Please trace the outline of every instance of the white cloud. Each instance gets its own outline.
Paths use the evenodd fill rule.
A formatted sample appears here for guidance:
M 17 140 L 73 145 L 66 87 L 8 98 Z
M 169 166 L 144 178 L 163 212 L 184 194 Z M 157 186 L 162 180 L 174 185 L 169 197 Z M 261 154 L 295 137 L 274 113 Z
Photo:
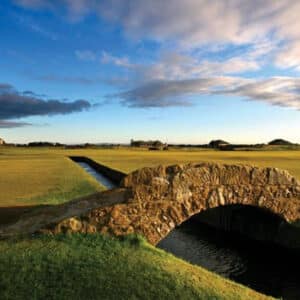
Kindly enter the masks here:
M 209 61 L 205 61 L 201 64 L 195 67 L 192 71 L 196 72 L 200 75 L 201 74 L 207 75 L 222 74 L 235 74 L 242 73 L 248 71 L 254 71 L 260 69 L 260 67 L 259 63 L 254 60 L 250 60 L 240 57 L 235 57 L 221 62 Z
M 107 1 L 85 0 L 64 0 L 55 2 L 44 0 L 16 0 L 20 5 L 36 8 L 51 6 L 54 10 L 58 3 L 64 7 L 67 14 L 77 20 L 89 14 L 97 14 L 102 18 L 121 26 L 127 35 L 138 41 L 145 39 L 160 42 L 160 49 L 167 50 L 172 45 L 176 53 L 165 52 L 155 61 L 147 63 L 132 62 L 126 57 L 118 57 L 104 51 L 101 58 L 102 63 L 113 64 L 121 68 L 125 68 L 131 76 L 131 82 L 136 87 L 117 95 L 126 105 L 139 107 L 181 105 L 191 104 L 190 96 L 218 94 L 239 96 L 247 99 L 263 101 L 270 104 L 300 109 L 300 90 L 298 78 L 278 77 L 255 80 L 241 78 L 243 72 L 256 71 L 263 67 L 268 61 L 281 68 L 293 68 L 300 71 L 300 23 L 299 18 L 300 0 L 284 0 L 280 1 L 268 0 L 228 0 L 224 1 L 214 0 L 171 0 L 167 1 L 155 0 L 150 1 L 138 0 L 113 0 Z M 225 47 L 236 49 L 243 46 L 247 49 L 243 53 L 233 54 L 221 59 L 194 55 L 200 49 L 217 49 L 216 53 Z M 88 60 L 95 57 L 87 53 L 77 53 L 77 56 Z
M 273 50 L 267 47 L 259 47 L 267 40 L 271 40 L 278 44 L 282 41 L 287 48 L 292 47 L 299 49 L 295 44 L 300 38 L 299 14 L 300 0 L 285 0 L 281 1 L 267 0 L 253 0 L 249 1 L 239 0 L 229 0 L 225 1 L 213 0 L 171 0 L 167 1 L 155 0 L 150 1 L 138 0 L 130 0 L 126 1 L 120 0 L 103 1 L 89 0 L 64 0 L 60 1 L 40 0 L 14 0 L 17 4 L 32 8 L 45 8 L 49 7 L 53 10 L 59 6 L 63 6 L 68 16 L 76 20 L 86 15 L 95 13 L 108 20 L 122 25 L 126 32 L 133 37 L 154 39 L 163 43 L 169 41 L 187 49 L 195 48 L 205 45 L 214 45 L 231 44 L 235 45 L 252 44 L 256 49 L 256 53 Z M 299 66 L 297 58 L 298 50 L 290 51 L 284 50 L 275 61 L 282 67 L 286 66 L 290 67 Z
M 299 70 L 300 72 L 300 42 L 296 42 L 283 48 L 276 56 L 275 62 L 277 66 L 284 69 L 287 68 L 294 68 Z
M 106 52 L 104 52 L 101 59 L 101 63 L 110 63 L 131 70 L 133 79 L 138 82 L 144 82 L 156 80 L 174 80 L 190 78 L 195 78 L 211 76 L 217 76 L 242 73 L 248 71 L 255 71 L 260 69 L 260 64 L 254 59 L 250 57 L 244 57 L 240 56 L 234 57 L 221 61 L 204 60 L 200 58 L 196 58 L 186 54 L 182 54 L 174 52 L 163 52 L 156 61 L 142 64 L 130 62 L 128 58 L 122 57 L 121 58 L 113 56 Z
M 236 0 L 221 1 L 211 0 L 188 0 L 184 1 L 178 0 L 162 1 L 156 0 L 150 2 L 146 2 L 142 0 L 133 0 L 125 2 L 121 0 L 113 0 L 105 3 L 99 8 L 101 14 L 116 22 L 120 22 L 131 34 L 143 37 L 150 36 L 158 40 L 176 39 L 183 43 L 194 45 L 213 42 L 222 43 L 248 43 L 266 36 L 271 32 L 275 30 L 281 38 L 292 37 L 298 37 L 300 33 L 298 22 L 298 14 L 300 6 L 300 2 L 293 0 L 278 1 L 268 0 L 254 0 L 250 1 Z
M 128 58 L 124 57 L 117 57 L 110 54 L 104 51 L 102 54 L 101 61 L 103 63 L 108 64 L 106 63 L 111 63 L 117 66 L 122 67 L 129 68 L 133 67 L 133 64 L 130 63 Z
M 205 42 L 230 42 L 237 43 L 250 42 L 274 30 L 282 37 L 299 37 L 300 30 L 298 24 L 298 19 L 300 4 L 299 0 L 286 0 L 282 1 L 266 0 L 254 0 L 250 1 L 236 0 L 221 1 L 217 0 L 171 0 L 167 1 L 155 0 L 151 1 L 137 0 L 130 0 L 126 1 L 120 0 L 103 1 L 89 0 L 64 0 L 60 1 L 38 0 L 14 0 L 20 5 L 27 7 L 42 7 L 63 5 L 71 13 L 75 15 L 84 15 L 95 12 L 115 22 L 120 22 L 132 35 L 147 36 L 161 40 L 173 38 L 197 44 Z
M 273 105 L 285 107 L 289 107 L 300 110 L 300 78 L 284 77 L 274 77 L 268 79 L 260 80 L 256 80 L 247 84 L 236 87 L 222 92 L 225 94 L 237 95 L 240 96 L 245 97 L 251 100 L 263 101 Z

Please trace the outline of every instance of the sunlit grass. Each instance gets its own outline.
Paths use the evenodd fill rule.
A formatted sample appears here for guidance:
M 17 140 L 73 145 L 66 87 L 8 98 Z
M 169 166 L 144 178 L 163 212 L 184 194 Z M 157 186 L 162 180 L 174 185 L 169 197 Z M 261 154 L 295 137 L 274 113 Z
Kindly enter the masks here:
M 266 297 L 247 288 L 224 279 L 204 269 L 187 263 L 151 246 L 139 238 L 126 238 L 123 242 L 98 235 L 76 235 L 72 236 L 48 236 L 20 241 L 0 241 L 0 296 L 5 299 L 173 299 L 266 299 Z M 300 151 L 240 151 L 232 152 L 188 150 L 154 151 L 135 149 L 87 149 L 73 150 L 38 148 L 10 148 L 2 147 L 0 151 L 0 206 L 11 206 L 41 204 L 56 204 L 103 189 L 91 176 L 68 158 L 72 155 L 87 156 L 101 163 L 128 173 L 136 169 L 146 166 L 194 162 L 244 163 L 260 166 L 271 166 L 286 169 L 300 180 Z
M 56 155 L 50 151 L 38 153 L 33 152 L 30 154 L 24 151 L 8 150 L 0 156 L 0 206 L 17 206 L 39 204 L 55 204 L 67 201 L 75 197 L 84 196 L 103 189 L 97 182 L 82 169 L 67 158 L 62 155 Z
M 186 150 L 154 151 L 150 151 L 143 149 L 84 149 L 74 150 L 39 148 L 10 148 L 2 147 L 0 151 L 0 206 L 42 204 L 54 204 L 66 201 L 104 189 L 93 178 L 67 157 L 71 155 L 87 156 L 101 163 L 128 173 L 134 170 L 147 166 L 153 166 L 161 164 L 172 164 L 194 162 L 215 162 L 232 164 L 239 163 L 244 163 L 259 166 L 265 166 L 276 167 L 287 170 L 293 175 L 300 179 L 300 151 L 219 151 L 194 149 Z
M 248 164 L 263 167 L 276 167 L 288 170 L 293 175 L 300 179 L 300 151 L 229 151 L 197 150 L 199 151 L 189 150 L 156 151 L 133 150 L 100 150 L 96 151 L 88 151 L 88 155 L 99 162 L 126 172 L 130 172 L 136 169 L 147 166 L 154 166 L 159 164 L 163 164 L 167 165 L 171 164 L 195 162 L 214 162 L 232 164 L 240 163 L 243 164 Z
M 255 300 L 268 298 L 247 288 L 224 279 L 200 267 L 189 264 L 148 244 L 141 238 L 132 236 L 125 238 L 121 241 L 99 235 L 81 235 L 75 234 L 71 236 L 60 235 L 53 237 L 46 236 L 34 239 L 0 242 L 0 299 L 122 299 L 226 299 Z

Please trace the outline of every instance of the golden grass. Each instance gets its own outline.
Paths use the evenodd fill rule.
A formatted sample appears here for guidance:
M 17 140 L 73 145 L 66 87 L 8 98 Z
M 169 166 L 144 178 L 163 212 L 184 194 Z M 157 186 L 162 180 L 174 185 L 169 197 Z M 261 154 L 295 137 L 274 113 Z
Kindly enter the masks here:
M 194 149 L 186 150 L 152 151 L 141 149 L 86 149 L 72 150 L 41 148 L 10 148 L 2 147 L 0 151 L 0 206 L 43 204 L 54 204 L 70 200 L 73 198 L 86 195 L 101 190 L 101 186 L 89 175 L 67 157 L 71 155 L 87 156 L 103 164 L 127 173 L 142 167 L 163 164 L 167 165 L 180 163 L 197 162 L 242 163 L 260 166 L 276 167 L 287 170 L 300 180 L 300 151 L 234 151 L 230 152 Z
M 5 288 L 7 295 L 28 295 L 27 290 L 37 285 L 36 293 L 43 296 L 53 291 L 51 283 L 55 282 L 56 290 L 62 297 L 86 293 L 86 285 L 93 287 L 88 291 L 97 291 L 98 298 L 113 298 L 133 291 L 138 296 L 151 295 L 153 299 L 157 299 L 177 295 L 184 299 L 267 299 L 267 297 L 218 276 L 199 267 L 191 265 L 147 244 L 143 243 L 137 247 L 135 243 L 131 246 L 115 243 L 108 247 L 109 241 L 100 236 L 82 237 L 62 237 L 64 245 L 63 251 L 50 251 L 45 245 L 53 242 L 53 249 L 59 249 L 60 237 L 56 238 L 44 237 L 50 241 L 25 241 L 15 246 L 11 244 L 2 254 L 3 273 L 2 280 L 6 284 Z M 39 204 L 54 204 L 101 190 L 101 187 L 95 180 L 67 157 L 71 155 L 86 156 L 111 167 L 127 172 L 146 166 L 194 162 L 246 163 L 261 166 L 273 166 L 289 170 L 295 176 L 300 179 L 300 151 L 268 151 L 250 152 L 186 151 L 182 150 L 160 151 L 148 151 L 137 149 L 112 149 L 78 150 L 10 148 L 2 147 L 0 151 L 0 206 L 11 206 Z M 65 265 L 64 256 L 73 257 L 73 263 Z M 24 256 L 23 243 L 25 247 L 28 242 L 28 256 Z M 70 274 L 76 274 L 72 283 L 69 290 Z M 81 263 L 89 261 L 87 268 L 82 268 Z M 119 265 L 126 266 L 120 274 Z M 9 269 L 4 265 L 5 261 L 10 263 Z M 95 266 L 91 277 L 91 266 Z M 7 246 L 2 241 L 1 246 Z M 17 249 L 21 245 L 21 252 Z M 147 283 L 147 290 L 143 287 Z M 75 268 L 69 270 L 71 265 Z M 104 291 L 103 286 L 107 287 Z
M 129 150 L 117 149 L 115 150 L 105 150 L 89 151 L 88 153 L 89 157 L 99 162 L 128 173 L 136 169 L 147 166 L 154 166 L 159 164 L 163 164 L 167 165 L 172 164 L 194 162 L 214 162 L 232 164 L 240 163 L 241 164 L 247 164 L 265 167 L 276 167 L 287 170 L 294 176 L 300 179 L 300 151 L 226 151 L 200 150 L 196 151 L 192 150 L 151 151 L 139 150 Z
M 101 186 L 96 181 L 96 180 L 87 174 L 78 166 L 66 157 L 52 153 L 52 151 L 36 153 L 17 149 L 20 151 L 14 150 L 6 150 L 0 157 L 0 206 L 17 206 L 43 204 L 55 204 L 69 200 L 75 197 L 83 196 L 92 193 L 96 191 L 101 190 Z

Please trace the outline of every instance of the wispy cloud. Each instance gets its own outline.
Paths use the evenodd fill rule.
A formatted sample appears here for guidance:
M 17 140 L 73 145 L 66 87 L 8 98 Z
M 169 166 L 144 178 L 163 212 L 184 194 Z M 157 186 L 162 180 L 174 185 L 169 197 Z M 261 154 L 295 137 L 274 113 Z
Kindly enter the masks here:
M 227 90 L 230 86 L 239 85 L 244 79 L 229 77 L 216 77 L 212 78 L 189 79 L 181 80 L 160 80 L 149 82 L 130 90 L 113 95 L 110 97 L 119 97 L 122 103 L 130 107 L 158 107 L 181 106 L 188 106 L 193 104 L 193 102 L 190 98 L 191 96 L 209 94 L 219 91 L 223 89 Z
M 133 68 L 135 65 L 129 62 L 129 59 L 126 57 L 120 57 L 114 56 L 104 51 L 102 54 L 101 58 L 101 62 L 105 64 L 107 63 L 111 63 L 117 66 L 122 67 L 129 68 Z
M 113 95 L 110 97 L 118 97 L 123 104 L 132 107 L 154 107 L 185 106 L 195 104 L 195 97 L 203 95 L 227 95 L 238 96 L 248 100 L 262 101 L 268 104 L 297 109 L 300 110 L 300 78 L 276 77 L 268 79 L 255 80 L 236 77 L 213 77 L 206 78 L 183 80 L 162 80 L 149 83 L 130 90 Z
M 211 76 L 219 76 L 229 74 L 238 74 L 246 72 L 259 70 L 261 67 L 261 63 L 253 58 L 252 53 L 244 56 L 238 56 L 223 60 L 209 60 L 200 58 L 196 58 L 190 55 L 173 52 L 167 51 L 169 52 L 163 52 L 156 61 L 144 64 L 131 62 L 128 58 L 124 57 L 120 58 L 106 53 L 102 59 L 102 63 L 109 63 L 126 69 L 132 73 L 131 74 L 135 81 L 150 81 L 164 79 L 174 80 L 178 79 L 195 78 Z
M 126 63 L 121 66 L 131 71 L 131 82 L 135 84 L 133 88 L 108 96 L 108 98 L 116 97 L 120 99 L 121 103 L 130 107 L 155 107 L 188 106 L 193 105 L 196 101 L 190 100 L 196 96 L 205 95 L 225 95 L 236 96 L 251 100 L 262 101 L 269 104 L 285 107 L 290 107 L 296 109 L 300 109 L 300 79 L 289 77 L 274 77 L 255 80 L 232 75 L 240 75 L 244 72 L 260 70 L 264 62 L 259 60 L 270 50 L 267 44 L 262 46 L 253 48 L 242 56 L 231 57 L 221 61 L 202 60 L 191 56 L 170 52 L 163 54 L 158 61 L 148 64 L 135 64 L 126 59 Z M 107 62 L 115 64 L 118 58 L 114 57 Z
M 160 107 L 192 105 L 194 96 L 219 94 L 241 97 L 247 99 L 264 102 L 273 105 L 289 107 L 300 109 L 299 78 L 281 77 L 273 77 L 255 80 L 244 78 L 246 72 L 254 72 L 262 69 L 269 62 L 272 67 L 300 71 L 300 30 L 299 21 L 300 1 L 290 0 L 281 1 L 267 0 L 254 0 L 250 1 L 238 0 L 219 1 L 205 0 L 171 0 L 167 1 L 121 0 L 102 1 L 90 0 L 65 0 L 58 2 L 43 0 L 16 0 L 18 4 L 28 8 L 43 9 L 50 8 L 55 11 L 64 11 L 75 20 L 80 20 L 90 14 L 96 14 L 101 18 L 120 26 L 133 41 L 152 40 L 160 44 L 161 55 L 152 61 L 141 63 L 124 56 L 103 52 L 101 57 L 88 50 L 77 50 L 76 55 L 78 59 L 89 61 L 99 61 L 104 64 L 112 64 L 121 69 L 125 69 L 129 82 L 127 90 L 109 96 L 119 98 L 122 103 L 131 107 Z M 243 52 L 224 57 L 196 55 L 204 49 L 216 49 L 210 52 L 221 53 L 225 47 L 234 49 L 245 47 Z M 79 78 L 64 78 L 80 82 L 85 82 Z M 57 6 L 65 8 L 56 10 Z M 171 48 L 177 51 L 171 52 Z
M 91 78 L 80 76 L 68 76 L 50 75 L 43 75 L 39 76 L 34 76 L 33 78 L 40 81 L 51 82 L 55 82 L 59 83 L 64 84 L 68 83 L 73 84 L 88 85 L 97 84 L 102 81 L 98 78 Z
M 299 15 L 300 7 L 300 2 L 293 0 L 278 1 L 270 0 L 255 0 L 251 1 L 237 0 L 220 1 L 202 0 L 173 0 L 167 1 L 155 0 L 151 1 L 137 0 L 124 1 L 120 0 L 103 1 L 87 0 L 64 0 L 60 1 L 38 0 L 14 0 L 17 4 L 27 8 L 42 9 L 51 9 L 58 12 L 64 11 L 75 20 L 90 14 L 97 14 L 102 18 L 121 25 L 128 34 L 133 37 L 153 39 L 159 42 L 171 42 L 186 49 L 197 48 L 204 45 L 214 45 L 231 44 L 235 45 L 250 44 L 258 46 L 267 39 L 278 42 L 284 41 L 283 50 L 290 45 L 294 48 L 298 48 L 300 37 Z M 298 67 L 300 63 L 300 57 L 293 52 L 285 51 L 286 58 L 290 63 L 286 67 Z M 283 68 L 286 64 L 278 57 L 277 62 Z
M 37 34 L 45 38 L 50 39 L 54 41 L 58 40 L 58 35 L 47 28 L 46 28 L 40 24 L 39 24 L 33 19 L 32 18 L 19 15 L 15 15 L 15 17 L 20 26 L 24 27 Z
M 277 53 L 275 60 L 275 64 L 279 67 L 283 69 L 288 68 L 293 68 L 299 71 L 300 71 L 300 42 L 298 41 L 286 46 Z
M 300 78 L 284 77 L 275 77 L 266 79 L 258 80 L 254 80 L 248 83 L 222 91 L 220 93 L 233 95 L 240 96 L 252 100 L 265 102 L 269 104 L 278 106 L 294 108 L 295 109 L 300 110 Z
M 24 122 L 5 121 L 1 121 L 0 119 L 0 128 L 7 129 L 20 127 L 31 126 L 32 124 Z

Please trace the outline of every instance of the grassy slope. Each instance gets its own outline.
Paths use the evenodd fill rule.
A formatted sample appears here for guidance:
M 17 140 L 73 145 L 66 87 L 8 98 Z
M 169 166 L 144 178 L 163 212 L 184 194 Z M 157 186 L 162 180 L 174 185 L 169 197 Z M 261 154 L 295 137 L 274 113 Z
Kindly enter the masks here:
M 266 299 L 268 298 L 247 288 L 224 279 L 199 267 L 193 266 L 163 251 L 159 250 L 148 244 L 140 238 L 128 237 L 124 241 L 115 240 L 99 235 L 75 235 L 71 236 L 42 237 L 32 240 L 0 242 L 0 299 L 122 299 L 236 299 L 247 300 Z
M 50 150 L 39 150 L 33 149 L 29 150 L 19 149 L 5 149 L 0 152 L 0 206 L 17 206 L 37 204 L 55 204 L 73 199 L 73 198 L 90 194 L 102 188 L 97 181 L 90 176 L 86 174 L 84 170 L 62 155 Z

